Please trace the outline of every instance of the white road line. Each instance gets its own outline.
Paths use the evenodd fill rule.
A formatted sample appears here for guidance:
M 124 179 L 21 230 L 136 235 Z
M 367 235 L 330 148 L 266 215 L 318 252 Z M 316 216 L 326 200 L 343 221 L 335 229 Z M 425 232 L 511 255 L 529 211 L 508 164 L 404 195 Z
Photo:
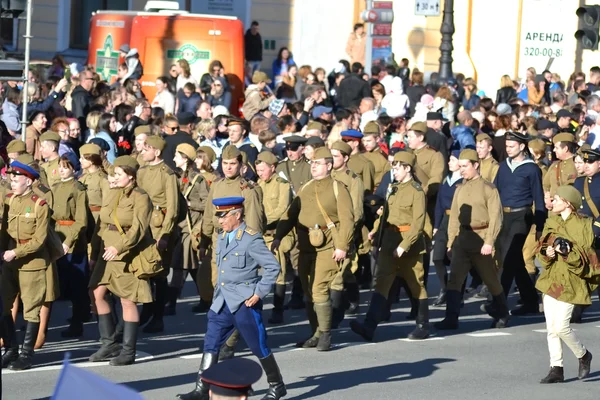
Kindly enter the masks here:
M 547 333 L 547 329 L 536 329 L 538 330 L 533 330 L 533 332 L 542 333 Z
M 434 341 L 445 340 L 445 338 L 443 337 L 429 337 L 429 338 L 422 340 L 415 340 L 407 338 L 396 339 L 399 341 L 410 342 L 417 342 L 430 341 Z
M 510 336 L 513 334 L 506 332 L 486 332 L 482 333 L 472 333 L 466 334 L 466 336 L 475 337 L 486 337 L 505 336 Z

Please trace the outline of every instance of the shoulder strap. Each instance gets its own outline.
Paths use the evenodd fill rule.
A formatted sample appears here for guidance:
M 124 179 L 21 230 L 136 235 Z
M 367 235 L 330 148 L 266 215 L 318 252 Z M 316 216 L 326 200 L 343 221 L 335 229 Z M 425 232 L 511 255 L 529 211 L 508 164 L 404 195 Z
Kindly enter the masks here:
M 338 182 L 339 181 L 335 180 L 334 179 L 333 186 L 334 195 L 337 201 L 339 191 L 338 190 Z
M 319 199 L 318 192 L 315 186 L 315 193 L 317 204 L 326 222 L 328 228 L 332 230 L 335 229 L 335 225 L 326 212 L 323 207 Z M 334 180 L 334 184 L 335 186 L 335 182 Z
M 191 192 L 198 179 L 200 176 L 200 174 L 197 174 L 193 179 L 191 183 L 187 189 L 184 194 L 184 198 L 187 199 Z
M 597 219 L 600 215 L 600 213 L 597 207 L 593 201 L 592 201 L 589 189 L 589 183 L 587 178 L 584 178 L 584 193 L 586 202 L 590 208 L 593 214 L 595 219 Z
M 118 220 L 117 215 L 117 210 L 120 199 L 122 195 L 122 191 L 121 191 L 115 203 L 115 205 L 113 209 L 113 221 L 118 230 L 121 235 L 121 236 L 125 236 L 124 230 L 123 229 Z

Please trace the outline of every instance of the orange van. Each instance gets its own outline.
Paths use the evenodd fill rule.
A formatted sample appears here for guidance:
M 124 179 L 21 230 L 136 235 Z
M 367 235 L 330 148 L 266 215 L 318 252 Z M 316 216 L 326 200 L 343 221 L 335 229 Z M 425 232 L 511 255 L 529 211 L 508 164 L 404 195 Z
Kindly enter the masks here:
M 199 82 L 202 75 L 208 71 L 208 66 L 212 60 L 219 60 L 223 64 L 232 93 L 231 113 L 237 116 L 244 89 L 244 58 L 243 25 L 241 21 L 233 17 L 196 14 L 172 10 L 164 10 L 157 12 L 99 11 L 93 14 L 91 21 L 91 32 L 88 51 L 88 61 L 106 81 L 115 82 L 118 65 L 123 62 L 118 49 L 125 44 L 137 49 L 143 66 L 144 74 L 141 79 L 142 91 L 151 102 L 155 95 L 155 80 L 162 75 L 167 75 L 171 65 L 181 58 L 186 59 L 190 65 L 192 76 Z

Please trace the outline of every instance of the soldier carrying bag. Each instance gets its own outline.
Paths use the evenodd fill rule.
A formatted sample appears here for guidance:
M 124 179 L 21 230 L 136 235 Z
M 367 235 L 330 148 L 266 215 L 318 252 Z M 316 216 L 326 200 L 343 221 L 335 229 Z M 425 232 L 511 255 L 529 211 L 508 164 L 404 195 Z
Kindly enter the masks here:
M 312 245 L 317 248 L 323 246 L 326 240 L 325 235 L 323 231 L 320 227 L 316 226 L 315 228 L 309 228 L 309 240 Z M 328 229 L 332 232 L 332 236 L 335 238 L 337 235 L 337 229 L 335 224 L 330 218 L 324 209 L 320 201 L 316 188 L 315 189 L 315 195 L 317 203 L 321 213 L 325 220 Z M 337 181 L 334 180 L 334 193 L 337 200 Z

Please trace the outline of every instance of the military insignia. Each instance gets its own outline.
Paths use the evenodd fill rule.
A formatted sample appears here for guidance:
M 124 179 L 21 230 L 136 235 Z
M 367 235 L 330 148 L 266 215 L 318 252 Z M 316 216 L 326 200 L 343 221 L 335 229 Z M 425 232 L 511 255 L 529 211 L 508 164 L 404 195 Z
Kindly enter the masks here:
M 53 175 L 55 175 L 59 172 L 55 169 L 53 169 L 52 172 Z
M 371 207 L 372 206 L 376 205 L 376 201 L 375 200 L 371 200 L 370 203 Z
M 243 232 L 242 230 L 238 230 L 237 234 L 236 235 L 236 239 L 239 240 L 241 239 Z
M 25 211 L 29 214 L 31 211 L 31 207 L 27 207 Z

